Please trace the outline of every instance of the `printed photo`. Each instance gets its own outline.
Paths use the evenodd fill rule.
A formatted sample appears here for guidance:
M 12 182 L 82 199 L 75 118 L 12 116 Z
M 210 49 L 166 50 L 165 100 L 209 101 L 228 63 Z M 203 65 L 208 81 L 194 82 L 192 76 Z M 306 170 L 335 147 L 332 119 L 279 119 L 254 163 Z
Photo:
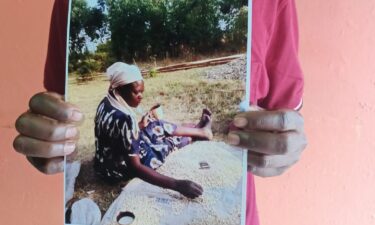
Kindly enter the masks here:
M 84 113 L 86 119 L 80 127 L 80 137 L 75 154 L 66 159 L 65 182 L 65 219 L 67 224 L 100 225 L 128 224 L 137 225 L 201 225 L 208 224 L 239 225 L 244 223 L 244 205 L 247 168 L 246 151 L 230 146 L 224 142 L 233 118 L 240 110 L 240 103 L 246 99 L 248 18 L 248 2 L 240 0 L 71 0 L 68 45 L 66 97 L 68 101 L 80 107 Z

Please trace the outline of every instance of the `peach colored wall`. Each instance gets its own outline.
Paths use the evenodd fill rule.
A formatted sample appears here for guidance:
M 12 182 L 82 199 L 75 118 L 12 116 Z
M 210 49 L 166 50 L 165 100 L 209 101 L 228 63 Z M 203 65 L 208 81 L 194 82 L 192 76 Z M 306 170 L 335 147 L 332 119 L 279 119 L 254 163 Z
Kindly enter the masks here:
M 23 1 L 7 0 L 1 0 L 0 13 L 0 62 L 1 66 L 0 77 L 0 200 L 0 224 L 21 225 L 54 225 L 63 224 L 63 179 L 62 175 L 52 176 L 46 176 L 39 173 L 29 165 L 24 157 L 14 152 L 12 146 L 12 141 L 16 134 L 14 127 L 16 116 L 27 110 L 28 99 L 35 93 L 43 90 L 43 72 L 47 49 L 50 19 L 53 4 L 52 0 Z
M 262 225 L 352 225 L 356 224 L 365 225 L 375 224 L 375 136 L 373 131 L 375 122 L 375 1 L 361 0 L 296 0 L 299 14 L 300 36 L 300 55 L 306 78 L 306 83 L 303 112 L 306 123 L 306 131 L 309 141 L 309 145 L 300 162 L 288 172 L 281 177 L 269 179 L 256 178 L 258 206 Z
M 375 166 L 375 139 L 370 130 L 375 124 L 375 62 L 375 22 L 375 1 L 328 0 L 297 0 L 299 15 L 301 39 L 301 58 L 306 77 L 305 102 L 303 111 L 306 121 L 306 129 L 309 139 L 309 145 L 300 162 L 282 177 L 267 179 L 256 178 L 258 206 L 262 225 L 348 225 L 357 224 L 366 225 L 375 224 Z M 62 224 L 63 219 L 62 194 L 62 176 L 44 176 L 35 171 L 22 156 L 13 153 L 11 142 L 15 135 L 13 124 L 17 115 L 26 110 L 28 98 L 34 93 L 42 90 L 42 76 L 47 47 L 48 31 L 53 0 L 28 1 L 1 0 L 0 15 L 0 61 L 2 69 L 0 73 L 0 201 L 0 224 L 20 224 L 41 225 Z

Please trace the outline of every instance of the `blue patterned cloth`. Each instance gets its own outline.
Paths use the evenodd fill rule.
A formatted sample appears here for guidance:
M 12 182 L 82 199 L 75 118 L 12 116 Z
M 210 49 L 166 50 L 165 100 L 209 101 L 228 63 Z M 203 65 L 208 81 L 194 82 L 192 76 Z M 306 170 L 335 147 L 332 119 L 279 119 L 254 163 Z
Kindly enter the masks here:
M 157 120 L 150 121 L 147 127 L 141 130 L 137 138 L 131 133 L 132 125 L 130 116 L 125 114 L 112 106 L 106 97 L 105 97 L 98 106 L 95 121 L 95 145 L 96 149 L 94 163 L 94 168 L 98 175 L 109 181 L 115 181 L 128 180 L 135 177 L 134 171 L 129 168 L 130 157 L 140 156 L 139 157 L 142 164 L 155 170 L 162 165 L 169 153 L 190 143 L 190 138 L 186 137 L 178 137 L 172 135 L 176 129 L 176 125 L 165 121 Z

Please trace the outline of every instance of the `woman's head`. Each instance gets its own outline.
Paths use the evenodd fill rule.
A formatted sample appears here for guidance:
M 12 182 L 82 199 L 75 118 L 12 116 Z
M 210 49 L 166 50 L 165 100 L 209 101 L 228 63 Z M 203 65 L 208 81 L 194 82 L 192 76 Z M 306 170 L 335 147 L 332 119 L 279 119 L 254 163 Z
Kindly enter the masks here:
M 107 69 L 107 74 L 109 78 L 110 82 L 110 90 L 116 90 L 129 106 L 133 107 L 137 107 L 140 103 L 142 99 L 142 95 L 144 90 L 144 84 L 142 76 L 140 71 L 138 67 L 133 65 L 129 65 L 125 63 L 120 62 L 116 62 Z
M 136 107 L 140 104 L 143 98 L 144 86 L 144 81 L 142 80 L 135 82 L 118 87 L 117 90 L 120 95 L 125 101 L 128 105 L 135 108 Z

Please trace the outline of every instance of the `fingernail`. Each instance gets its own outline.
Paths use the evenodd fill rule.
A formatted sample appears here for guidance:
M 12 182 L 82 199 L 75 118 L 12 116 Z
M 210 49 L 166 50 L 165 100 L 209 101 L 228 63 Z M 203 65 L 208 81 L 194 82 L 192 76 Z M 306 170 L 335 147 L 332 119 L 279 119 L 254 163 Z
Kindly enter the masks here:
M 67 138 L 74 138 L 78 133 L 78 132 L 77 128 L 73 127 L 69 127 L 71 128 L 67 128 L 65 136 Z
M 236 134 L 230 133 L 229 135 L 228 133 L 227 141 L 229 144 L 234 145 L 239 145 L 240 143 L 240 137 Z
M 72 142 L 68 142 L 70 143 L 66 143 L 64 147 L 64 151 L 65 155 L 68 155 L 72 153 L 72 151 L 73 153 L 76 147 L 76 144 Z
M 235 117 L 233 122 L 236 127 L 241 128 L 245 127 L 248 123 L 247 119 L 243 117 Z
M 83 114 L 80 112 L 76 110 L 72 111 L 72 113 L 70 119 L 77 122 L 81 121 L 83 117 Z

